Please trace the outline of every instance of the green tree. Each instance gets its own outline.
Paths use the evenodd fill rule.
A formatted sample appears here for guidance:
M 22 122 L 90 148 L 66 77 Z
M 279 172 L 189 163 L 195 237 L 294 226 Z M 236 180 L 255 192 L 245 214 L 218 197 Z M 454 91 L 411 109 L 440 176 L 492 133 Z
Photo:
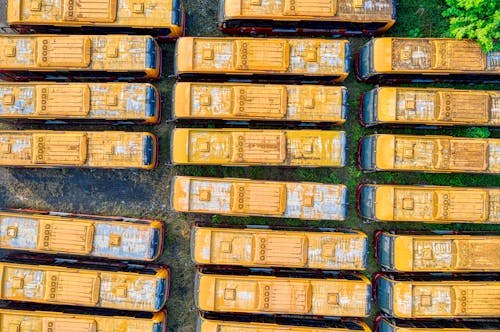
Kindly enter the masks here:
M 484 51 L 500 50 L 500 0 L 445 0 L 449 7 L 441 15 L 450 19 L 449 33 L 454 37 L 459 38 L 469 38 L 477 40 L 482 47 Z

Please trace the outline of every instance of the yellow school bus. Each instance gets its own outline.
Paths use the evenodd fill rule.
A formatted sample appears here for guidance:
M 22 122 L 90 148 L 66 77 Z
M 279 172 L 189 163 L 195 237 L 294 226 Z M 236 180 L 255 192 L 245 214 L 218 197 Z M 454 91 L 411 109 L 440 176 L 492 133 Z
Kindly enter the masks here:
M 460 320 L 456 319 L 452 321 L 448 320 L 402 320 L 386 317 L 378 316 L 375 321 L 375 332 L 500 332 L 500 322 L 494 319 L 484 320 Z
M 415 171 L 437 173 L 469 173 L 496 174 L 500 173 L 500 139 L 472 138 L 467 138 L 447 136 L 415 135 L 378 134 L 366 136 L 360 140 L 359 149 L 359 166 L 366 171 Z
M 31 251 L 36 253 L 81 255 L 89 257 L 128 260 L 153 261 L 159 256 L 163 248 L 164 230 L 163 222 L 155 220 L 97 216 L 43 211 L 17 210 L 0 210 L 0 249 Z
M 382 311 L 397 318 L 407 319 L 440 318 L 484 318 L 500 316 L 500 282 L 493 277 L 479 276 L 474 279 L 468 279 L 457 277 L 446 279 L 435 280 L 430 277 L 399 277 L 379 274 L 375 276 L 374 284 L 377 304 Z
M 353 230 L 336 230 L 321 232 L 305 232 L 247 228 L 245 229 L 199 227 L 195 226 L 192 230 L 191 239 L 191 253 L 193 261 L 198 264 L 227 265 L 235 265 L 253 267 L 278 267 L 301 268 L 336 270 L 362 270 L 366 269 L 368 253 L 368 242 L 367 235 L 359 231 Z
M 478 43 L 474 41 L 442 38 L 388 38 L 375 38 L 365 44 L 356 55 L 356 74 L 359 80 L 371 82 L 383 82 L 387 81 L 394 82 L 433 82 L 437 80 L 454 82 L 461 81 L 500 82 L 500 53 L 492 51 L 485 54 Z
M 449 234 L 431 234 L 393 233 L 385 231 L 378 231 L 375 237 L 375 253 L 377 261 L 384 269 L 400 272 L 493 272 L 500 271 L 500 234 Z
M 198 318 L 195 332 L 275 332 L 279 331 L 298 332 L 341 332 L 356 331 L 371 332 L 371 329 L 363 321 L 348 321 L 336 322 L 332 327 L 318 326 L 308 326 L 304 322 L 304 326 L 275 324 L 273 323 L 245 322 L 213 320 Z
M 75 266 L 71 268 L 59 266 L 10 263 L 0 262 L 1 280 L 2 291 L 0 295 L 0 300 L 40 303 L 54 305 L 64 305 L 123 310 L 155 312 L 160 311 L 165 304 L 168 293 L 169 277 L 169 272 L 167 268 L 159 267 L 153 270 L 147 270 L 143 272 L 121 272 L 79 268 Z
M 189 80 L 201 76 L 205 79 L 224 80 L 236 77 L 242 79 L 267 81 L 272 80 L 282 81 L 287 80 L 310 82 L 341 82 L 349 75 L 350 48 L 348 40 L 316 39 L 302 39 L 236 38 L 226 37 L 222 38 L 212 37 L 184 37 L 178 39 L 176 46 L 174 71 L 178 79 Z
M 345 132 L 339 131 L 305 130 L 270 130 L 248 129 L 201 129 L 177 128 L 173 130 L 171 141 L 171 160 L 175 164 L 221 165 L 228 166 L 281 166 L 324 167 L 343 167 L 345 163 L 345 155 L 346 139 Z
M 150 133 L 140 132 L 102 131 L 103 132 L 61 131 L 21 130 L 19 131 L 0 131 L 0 166 L 35 167 L 80 167 L 103 168 L 132 168 L 151 169 L 156 167 L 157 161 L 157 137 Z
M 104 35 L 27 35 L 3 34 L 0 37 L 0 79 L 11 81 L 44 79 L 65 80 L 76 78 L 94 80 L 98 79 L 119 80 L 131 80 L 139 78 L 158 79 L 161 73 L 161 50 L 156 42 L 151 36 Z
M 363 95 L 361 103 L 360 118 L 363 125 L 368 127 L 380 124 L 399 125 L 409 125 L 450 126 L 459 125 L 482 126 L 500 126 L 500 92 L 496 91 L 474 90 L 463 90 L 440 88 L 424 88 L 381 87 L 368 91 Z
M 289 278 L 283 277 L 247 275 L 248 276 L 205 274 L 198 272 L 195 276 L 195 300 L 198 307 L 201 311 L 263 314 L 292 314 L 322 316 L 365 317 L 370 314 L 371 288 L 370 280 L 363 276 L 353 276 L 349 279 L 340 278 L 336 279 Z
M 411 221 L 433 223 L 462 223 L 495 224 L 500 223 L 500 212 L 497 207 L 500 202 L 500 188 L 468 188 L 441 186 L 370 185 L 366 184 L 358 187 L 358 212 L 362 218 L 374 221 Z
M 160 122 L 161 105 L 159 92 L 153 85 L 146 83 L 62 83 L 40 82 L 21 83 L 12 82 L 10 83 L 0 83 L 0 119 L 15 120 L 41 120 L 86 121 L 141 122 L 147 124 Z
M 179 212 L 188 212 L 243 216 L 249 215 L 288 218 L 296 218 L 310 220 L 344 220 L 346 216 L 347 204 L 347 187 L 343 185 L 297 182 L 284 182 L 260 181 L 245 179 L 212 178 L 176 176 L 172 179 L 171 193 L 172 209 Z
M 184 14 L 181 0 L 165 0 L 160 2 L 148 1 L 114 0 L 110 1 L 96 0 L 91 1 L 85 0 L 78 1 L 68 0 L 48 3 L 41 0 L 7 0 L 7 23 L 20 33 L 98 33 L 151 34 L 166 39 L 173 39 L 182 35 L 184 28 Z
M 218 17 L 218 26 L 224 33 L 233 34 L 243 33 L 258 34 L 269 34 L 292 35 L 300 34 L 337 35 L 378 35 L 388 30 L 396 22 L 396 0 L 374 0 L 370 1 L 342 0 L 290 0 L 286 1 L 274 0 L 267 1 L 257 0 L 220 0 L 219 4 Z
M 173 103 L 173 119 L 212 119 L 216 120 L 249 121 L 255 120 L 276 121 L 325 122 L 330 122 L 340 125 L 344 123 L 348 112 L 347 95 L 347 89 L 343 87 L 308 85 L 274 85 L 234 83 L 178 83 L 174 86 Z
M 46 311 L 22 310 L 16 310 L 0 308 L 0 319 L 5 331 L 13 331 L 48 332 L 53 331 L 76 332 L 88 332 L 86 331 L 107 332 L 123 331 L 130 332 L 134 331 L 151 332 L 161 332 L 165 331 L 166 325 L 166 316 L 164 312 L 159 312 L 152 314 L 150 318 L 142 318 L 119 316 L 111 316 L 88 314 L 78 314 Z

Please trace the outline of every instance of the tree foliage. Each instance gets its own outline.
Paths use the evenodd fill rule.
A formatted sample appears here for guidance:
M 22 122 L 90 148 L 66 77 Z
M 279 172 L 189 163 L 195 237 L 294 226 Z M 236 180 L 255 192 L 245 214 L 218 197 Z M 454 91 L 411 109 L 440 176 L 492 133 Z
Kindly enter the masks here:
M 467 38 L 476 39 L 482 47 L 484 51 L 500 50 L 500 0 L 445 0 L 449 7 L 441 14 L 450 19 L 449 33 L 454 37 L 459 38 Z

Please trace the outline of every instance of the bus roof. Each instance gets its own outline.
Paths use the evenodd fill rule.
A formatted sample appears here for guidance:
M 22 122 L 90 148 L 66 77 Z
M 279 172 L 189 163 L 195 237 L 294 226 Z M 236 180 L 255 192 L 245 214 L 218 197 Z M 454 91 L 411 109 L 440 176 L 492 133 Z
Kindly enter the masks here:
M 144 164 L 144 155 L 147 141 L 151 142 L 151 158 L 156 159 L 156 138 L 153 134 L 142 132 L 129 132 L 111 131 L 93 132 L 71 131 L 66 132 L 62 131 L 24 130 L 20 131 L 0 131 L 0 166 L 50 167 L 55 166 L 124 168 L 154 168 L 156 164 L 154 160 L 150 160 L 148 164 Z
M 23 327 L 28 326 L 33 327 L 32 331 L 40 332 L 45 331 L 56 331 L 60 330 L 68 332 L 73 331 L 88 331 L 111 332 L 116 331 L 117 325 L 126 328 L 131 329 L 135 328 L 142 332 L 158 332 L 157 326 L 162 326 L 166 324 L 166 317 L 165 312 L 158 312 L 147 318 L 141 318 L 125 316 L 122 312 L 120 316 L 111 316 L 92 314 L 79 314 L 64 312 L 60 312 L 33 310 L 16 310 L 0 308 L 0 318 L 2 322 L 2 328 L 9 328 L 13 331 L 20 332 Z
M 378 134 L 374 135 L 377 141 L 376 148 L 376 168 L 381 169 L 390 169 L 441 172 L 462 172 L 495 173 L 500 172 L 500 139 L 469 138 L 461 137 L 427 135 L 423 136 L 409 135 Z
M 159 104 L 158 90 L 152 85 L 148 83 L 64 83 L 42 82 L 30 82 L 28 83 L 0 83 L 0 118 L 16 119 L 20 118 L 39 119 L 98 120 L 139 120 L 155 123 L 159 117 L 158 112 L 151 112 L 149 103 Z
M 345 162 L 345 133 L 341 131 L 327 130 L 277 130 L 243 129 L 208 129 L 176 128 L 172 134 L 172 159 L 175 164 L 204 164 L 237 165 L 259 164 L 263 165 L 288 166 L 342 167 Z
M 500 74 L 500 63 L 488 60 L 486 54 L 483 53 L 479 44 L 473 41 L 441 38 L 396 38 L 386 37 L 374 39 L 374 43 L 373 54 L 375 59 L 374 64 L 375 71 L 379 73 L 390 72 L 393 70 L 414 73 L 443 71 L 450 72 L 469 72 L 486 71 Z
M 258 1 L 240 0 L 223 0 L 224 6 L 225 19 L 265 19 L 292 20 L 309 19 L 329 21 L 368 22 L 389 21 L 393 19 L 393 14 L 395 10 L 392 0 L 373 0 L 369 2 L 350 0 L 317 0 L 313 2 L 306 0 L 295 0 L 295 2 L 286 1 L 284 6 L 281 0 Z
M 306 85 L 249 84 L 243 83 L 199 83 L 181 82 L 175 84 L 174 93 L 174 117 L 181 118 L 206 118 L 232 120 L 300 121 L 309 122 L 335 122 L 340 124 L 345 122 L 346 88 L 338 86 Z
M 140 273 L 134 272 L 95 270 L 74 267 L 70 268 L 58 266 L 9 263 L 0 262 L 2 294 L 1 300 L 24 301 L 29 302 L 91 307 L 110 308 L 119 310 L 146 311 L 151 312 L 160 311 L 165 304 L 168 292 L 167 287 L 169 275 L 168 269 L 160 267 L 152 274 L 147 271 Z
M 175 29 L 176 28 L 172 23 L 172 12 L 173 5 L 172 0 L 154 1 L 119 0 L 65 0 L 49 2 L 45 2 L 41 0 L 7 0 L 8 6 L 8 23 L 11 25 L 60 25 L 75 26 L 88 25 L 122 27 L 169 28 Z
M 487 317 L 498 316 L 500 311 L 499 301 L 500 291 L 500 282 L 496 281 L 451 281 L 391 281 L 393 284 L 392 294 L 393 310 L 393 316 L 400 318 L 430 318 L 434 317 L 438 318 L 469 317 Z
M 371 293 L 371 288 L 369 280 L 361 276 L 359 280 L 336 279 L 286 278 L 282 277 L 221 275 L 204 274 L 198 273 L 196 277 L 198 286 L 197 293 L 197 303 L 200 310 L 205 311 L 281 313 L 327 316 L 364 317 L 369 314 L 369 301 Z
M 146 66 L 147 40 L 153 38 L 149 36 L 116 35 L 7 35 L 0 35 L 0 47 L 3 51 L 0 55 L 0 68 L 6 70 L 43 70 L 48 71 L 61 69 L 70 70 L 80 70 L 87 69 L 99 71 L 143 71 Z
M 176 51 L 176 74 L 181 74 L 185 72 L 234 74 L 241 73 L 252 73 L 290 75 L 321 76 L 339 76 L 343 78 L 348 75 L 349 69 L 345 58 L 349 43 L 347 40 L 320 39 L 315 38 L 303 39 L 224 37 L 183 37 L 177 40 Z
M 440 186 L 416 186 L 394 185 L 365 185 L 375 188 L 375 219 L 386 221 L 403 221 L 450 222 L 500 223 L 500 213 L 495 207 L 500 201 L 500 188 L 467 188 Z
M 229 321 L 211 320 L 207 320 L 199 317 L 197 332 L 228 332 L 226 331 L 235 332 L 280 332 L 284 331 L 291 332 L 339 332 L 358 331 L 371 332 L 371 329 L 362 321 L 345 321 L 339 324 L 347 326 L 339 327 L 333 327 L 313 326 L 315 327 L 306 326 L 307 322 L 298 326 L 296 325 L 283 325 L 272 323 L 248 322 Z
M 231 215 L 262 215 L 287 218 L 295 218 L 311 220 L 345 220 L 346 211 L 347 189 L 344 185 L 298 182 L 260 181 L 256 180 L 194 177 L 176 176 L 173 181 L 172 208 L 177 211 L 201 213 L 217 213 Z
M 492 272 L 496 270 L 500 270 L 500 236 L 462 235 L 413 235 L 397 234 L 395 235 L 389 235 L 394 237 L 394 248 L 391 254 L 394 255 L 394 269 L 400 271 L 413 271 L 417 272 L 434 271 L 438 272 L 455 271 L 461 272 L 488 271 Z
M 113 217 L 90 216 L 84 215 L 57 213 L 35 213 L 24 211 L 0 211 L 0 248 L 11 250 L 21 250 L 55 254 L 79 255 L 114 259 L 151 261 L 157 258 L 163 245 L 163 225 L 161 221 L 141 220 Z
M 192 233 L 193 250 L 192 255 L 195 262 L 199 264 L 211 264 L 253 266 L 281 266 L 287 268 L 295 267 L 300 268 L 347 270 L 364 270 L 367 251 L 367 235 L 358 231 L 344 232 L 340 231 L 324 232 L 309 232 L 287 231 L 260 229 L 243 229 L 194 227 Z
M 495 106 L 500 104 L 500 95 L 497 91 L 471 90 L 463 90 L 440 88 L 415 88 L 393 87 L 382 87 L 377 89 L 378 94 L 377 117 L 382 122 L 393 122 L 395 121 L 409 123 L 415 122 L 417 123 L 424 122 L 428 123 L 437 122 L 457 122 L 471 124 L 476 124 L 500 125 L 500 107 Z
M 394 135 L 376 135 L 376 160 L 375 158 L 376 163 L 376 167 L 382 169 L 391 169 L 394 167 L 396 136 Z

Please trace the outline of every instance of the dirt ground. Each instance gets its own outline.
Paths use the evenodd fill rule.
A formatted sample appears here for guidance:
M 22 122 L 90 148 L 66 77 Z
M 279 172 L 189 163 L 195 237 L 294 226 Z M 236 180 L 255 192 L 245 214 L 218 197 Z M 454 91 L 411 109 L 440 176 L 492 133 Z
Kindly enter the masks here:
M 463 185 L 498 185 L 498 177 L 474 175 L 470 176 L 401 174 L 388 173 L 364 175 L 355 166 L 356 140 L 368 131 L 360 127 L 357 121 L 357 111 L 359 95 L 372 87 L 356 82 L 352 74 L 345 84 L 350 92 L 351 117 L 343 129 L 349 134 L 349 165 L 343 169 L 293 169 L 265 168 L 171 167 L 169 159 L 169 134 L 174 125 L 168 119 L 171 112 L 171 91 L 174 80 L 172 76 L 173 44 L 164 44 L 164 79 L 158 84 L 163 95 L 163 120 L 161 124 L 153 127 L 139 126 L 85 126 L 89 130 L 108 130 L 151 131 L 160 136 L 159 167 L 152 171 L 80 169 L 22 169 L 0 168 L 0 207 L 21 207 L 59 211 L 162 219 L 167 223 L 165 251 L 159 262 L 170 265 L 172 271 L 171 294 L 168 303 L 168 331 L 193 332 L 196 312 L 193 299 L 193 282 L 194 266 L 190 260 L 189 241 L 191 225 L 197 221 L 211 221 L 215 223 L 294 225 L 302 225 L 332 227 L 340 226 L 361 229 L 371 235 L 375 229 L 397 227 L 393 225 L 364 224 L 355 213 L 355 186 L 363 182 L 448 184 Z M 257 179 L 311 181 L 347 184 L 350 190 L 348 220 L 344 222 L 310 222 L 291 220 L 256 218 L 235 218 L 227 217 L 177 214 L 170 211 L 169 202 L 171 177 L 176 174 L 193 175 L 246 177 Z M 411 32 L 407 22 L 413 21 L 421 34 L 427 36 L 440 36 L 439 31 L 443 29 L 442 19 L 424 17 L 437 4 L 434 0 L 423 0 L 418 4 L 412 0 L 401 0 L 400 20 L 390 33 L 406 36 Z M 187 35 L 202 36 L 215 36 L 220 34 L 216 28 L 216 0 L 186 0 L 185 4 L 187 13 Z M 28 128 L 83 130 L 83 126 L 53 126 L 33 125 Z M 352 54 L 366 39 L 352 38 Z M 0 124 L 0 129 L 17 128 L 12 125 Z M 376 270 L 374 262 L 370 259 L 370 273 Z M 460 136 L 461 131 L 442 131 Z M 422 225 L 417 225 L 412 228 L 427 228 Z M 492 132 L 492 136 L 498 136 L 498 132 Z M 408 228 L 413 226 L 398 226 Z

